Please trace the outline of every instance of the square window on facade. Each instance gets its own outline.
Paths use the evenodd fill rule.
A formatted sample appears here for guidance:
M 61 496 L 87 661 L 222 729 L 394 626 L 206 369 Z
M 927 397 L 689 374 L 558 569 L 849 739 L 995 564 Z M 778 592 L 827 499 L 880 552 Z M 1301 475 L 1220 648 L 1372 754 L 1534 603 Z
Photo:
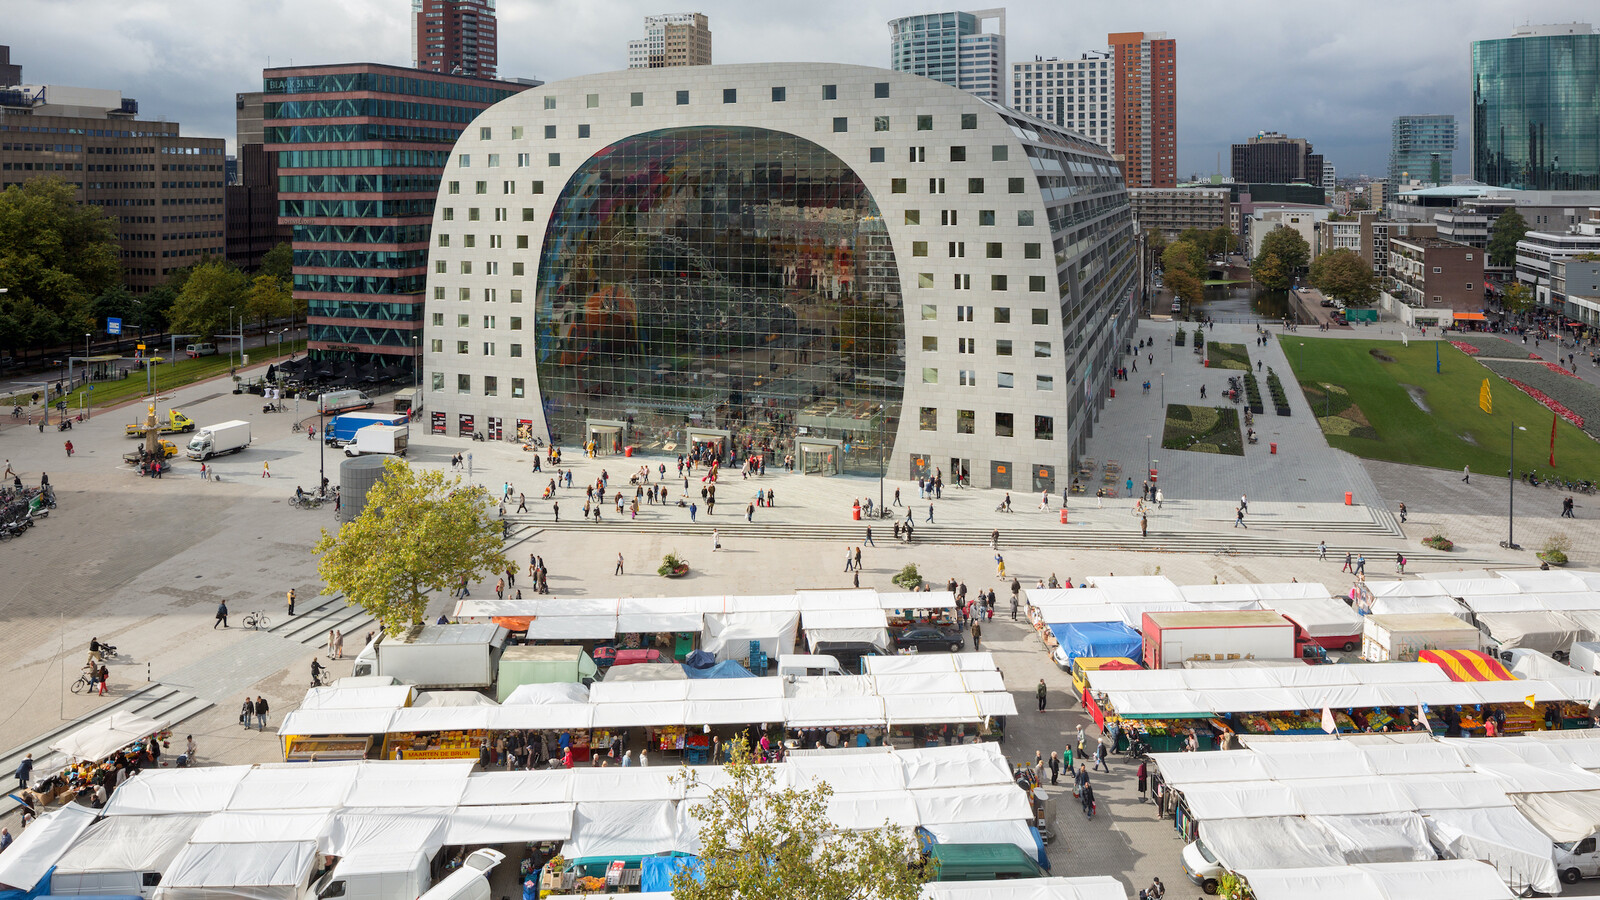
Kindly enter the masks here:
M 1007 284 L 1007 276 L 1003 274 L 991 274 L 991 291 L 1004 291 L 1008 289 Z
M 522 345 L 514 343 L 509 345 L 509 357 L 518 358 L 522 357 Z
M 928 367 L 922 368 L 922 384 L 939 384 L 938 372 L 938 368 Z
M 890 85 L 886 82 L 878 82 L 874 84 L 874 99 L 885 99 L 890 97 Z
M 466 248 L 475 248 L 475 235 L 468 234 L 463 236 L 463 246 Z
M 1034 210 L 1017 210 L 1017 226 L 1030 226 L 1034 225 Z
M 557 125 L 544 125 L 544 135 L 545 139 L 555 139 L 557 136 Z
M 979 220 L 978 224 L 981 226 L 994 226 L 996 222 L 995 210 L 979 210 Z
M 956 433 L 961 434 L 973 434 L 975 430 L 975 412 L 972 410 L 958 410 L 956 420 Z
M 937 308 L 935 304 L 921 304 L 921 320 L 937 320 Z
M 1008 357 L 1012 356 L 1012 341 L 1007 339 L 996 340 L 995 351 L 995 355 L 1003 357 Z
M 443 353 L 444 341 L 441 339 L 432 339 L 430 343 L 430 352 L 437 354 Z
M 460 190 L 460 181 L 449 181 L 447 190 L 449 194 L 459 194 Z
M 530 193 L 535 194 L 540 194 L 544 193 L 544 182 L 541 180 L 531 182 L 530 189 Z
M 470 375 L 464 374 L 458 374 L 457 379 L 457 389 L 458 393 L 469 394 L 471 389 L 470 384 Z
M 630 97 L 630 107 L 642 107 L 644 104 L 644 96 L 643 92 L 631 92 Z
M 460 154 L 458 157 L 458 166 L 461 168 L 466 168 L 470 167 L 470 154 Z
M 874 116 L 874 132 L 886 132 L 890 130 L 890 116 Z
M 522 317 L 509 317 L 509 326 L 510 330 L 521 330 L 522 326 Z
M 470 342 L 466 340 L 457 340 L 457 355 L 464 355 L 469 353 Z
M 933 273 L 918 273 L 918 285 L 919 289 L 928 289 L 933 287 Z
M 459 262 L 459 273 L 464 275 L 472 273 L 472 266 L 471 261 L 465 260 Z
M 833 133 L 844 133 L 848 131 L 848 117 L 833 117 Z
M 918 131 L 928 131 L 933 129 L 933 115 L 918 115 L 916 119 Z
M 961 128 L 965 130 L 972 130 L 977 128 L 977 115 L 973 113 L 963 113 L 961 116 Z
M 959 385 L 965 387 L 973 387 L 977 386 L 977 379 L 975 370 L 960 370 L 958 374 Z
M 1007 161 L 1009 148 L 1007 145 L 992 145 L 992 161 Z
M 962 162 L 966 161 L 966 148 L 963 146 L 950 146 L 950 162 Z
M 1053 391 L 1053 376 L 1049 375 L 1036 375 L 1036 390 L 1043 391 Z
M 431 390 L 435 392 L 441 392 L 444 390 L 445 378 L 445 373 L 441 372 L 432 372 L 430 375 Z
M 521 213 L 521 220 L 527 222 L 536 221 L 536 212 L 534 208 L 522 208 Z
M 543 108 L 547 110 L 553 110 L 557 108 L 556 103 L 556 97 L 546 95 L 543 99 Z
M 497 376 L 484 376 L 484 396 L 497 396 L 497 387 L 498 381 Z
M 984 193 L 984 179 L 980 178 L 968 178 L 968 190 L 969 194 L 980 194 Z
M 675 92 L 675 97 L 676 105 L 688 105 L 690 101 L 690 92 L 686 90 L 680 90 Z
M 1008 180 L 1008 193 L 1016 194 L 1025 193 L 1025 179 L 1021 177 L 1010 177 Z
M 1038 275 L 1028 277 L 1028 288 L 1030 292 L 1043 292 L 1047 290 L 1047 283 L 1046 276 Z
M 923 336 L 922 341 L 922 350 L 926 352 L 937 352 L 938 348 L 938 340 L 936 336 Z
M 772 102 L 786 102 L 786 88 L 781 86 L 775 86 L 771 88 L 771 98 Z
M 525 130 L 523 126 L 512 126 L 511 131 L 511 137 L 513 141 L 522 140 L 524 137 L 524 132 Z
M 1024 259 L 1041 259 L 1041 244 L 1036 242 L 1024 243 Z
M 438 235 L 438 245 L 441 247 L 450 247 L 450 235 L 446 233 L 442 233 Z
M 492 168 L 500 166 L 500 159 L 499 154 L 487 154 L 487 166 Z
M 439 327 L 444 327 L 444 314 L 442 313 L 436 312 L 432 314 L 431 321 L 432 325 Z M 436 298 L 439 299 L 443 299 L 442 295 Z
M 442 208 L 442 221 L 454 221 L 454 208 Z
M 599 93 L 590 93 L 586 95 L 586 107 L 591 109 L 599 107 Z
M 1035 358 L 1050 358 L 1052 355 L 1052 346 L 1050 342 L 1046 341 L 1036 341 L 1034 344 L 1034 354 Z
M 995 412 L 994 416 L 995 426 L 995 436 L 1000 437 L 1010 437 L 1014 436 L 1014 417 L 1012 413 Z
M 904 211 L 904 224 L 909 225 L 920 225 L 920 210 L 915 210 L 909 209 Z
M 1034 308 L 1031 312 L 1031 324 L 1036 325 L 1049 325 L 1049 312 L 1048 308 Z
M 999 372 L 997 375 L 997 388 L 1002 389 L 1010 389 L 1014 388 L 1014 373 L 1006 372 Z
M 482 351 L 484 356 L 491 356 L 495 355 L 495 345 L 490 342 L 482 342 Z
M 525 263 L 520 261 L 514 261 L 512 264 L 512 276 L 523 276 L 525 273 Z
M 837 100 L 837 85 L 831 84 L 826 84 L 822 86 L 822 95 L 823 99 L 828 101 Z
M 995 307 L 993 310 L 993 321 L 998 324 L 1009 324 L 1011 320 L 1010 311 L 1009 307 Z
M 919 430 L 924 431 L 937 431 L 937 409 L 930 407 L 921 407 L 919 413 Z
M 558 167 L 561 163 L 560 153 L 557 152 L 548 154 L 548 165 L 551 167 Z
M 869 149 L 869 161 L 875 163 L 880 163 L 885 162 L 885 148 L 881 147 L 874 147 Z
M 442 301 L 446 299 L 445 294 L 446 289 L 442 286 L 434 286 L 433 299 Z M 435 318 L 439 320 L 434 324 L 442 324 L 442 314 L 435 314 Z
M 479 208 L 468 208 L 467 213 L 469 213 L 467 217 L 468 221 L 479 221 L 481 216 Z
M 529 235 L 516 235 L 516 249 L 529 249 Z
M 588 124 L 580 124 L 578 127 L 578 138 L 589 138 L 591 135 L 591 126 Z
M 521 303 L 523 299 L 523 293 L 521 289 L 510 289 L 510 303 Z
M 477 181 L 475 184 L 475 194 L 484 195 L 488 193 L 488 181 Z
M 737 102 L 737 88 L 725 88 L 723 91 L 723 102 L 726 104 L 733 104 Z
M 470 288 L 462 287 L 458 289 L 458 301 L 470 301 L 471 297 Z
M 986 258 L 997 259 L 1003 257 L 1003 244 L 1000 242 L 986 242 L 985 249 Z
M 902 194 L 907 192 L 907 179 L 903 178 L 891 178 L 891 193 Z
M 525 378 L 513 377 L 511 380 L 511 396 L 514 398 L 523 398 L 525 395 Z
M 913 257 L 926 257 L 928 254 L 928 242 L 924 241 L 914 241 L 912 245 L 912 253 Z

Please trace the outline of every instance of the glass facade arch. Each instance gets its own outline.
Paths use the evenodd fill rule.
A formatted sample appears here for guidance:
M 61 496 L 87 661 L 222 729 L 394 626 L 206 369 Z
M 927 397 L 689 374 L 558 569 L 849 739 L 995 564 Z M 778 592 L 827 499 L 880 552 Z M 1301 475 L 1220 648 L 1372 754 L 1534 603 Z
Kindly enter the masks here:
M 1600 190 L 1600 34 L 1576 33 L 1520 36 L 1472 43 L 1473 96 L 1472 127 L 1473 178 L 1489 185 L 1524 190 Z
M 877 473 L 898 428 L 905 363 L 904 319 L 898 271 L 886 227 L 876 203 L 858 175 L 833 153 L 799 136 L 756 127 L 683 127 L 636 134 L 599 151 L 576 171 L 553 207 L 536 272 L 537 374 L 545 414 L 555 444 L 582 444 L 590 421 L 626 423 L 617 442 L 682 453 L 697 437 L 724 434 L 736 453 L 765 452 L 771 461 L 820 447 L 831 470 Z

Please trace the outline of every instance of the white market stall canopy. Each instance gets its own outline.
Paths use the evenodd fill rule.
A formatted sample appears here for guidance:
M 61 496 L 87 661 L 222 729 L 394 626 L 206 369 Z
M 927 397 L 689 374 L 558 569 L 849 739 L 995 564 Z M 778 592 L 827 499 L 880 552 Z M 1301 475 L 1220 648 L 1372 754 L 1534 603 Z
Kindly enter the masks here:
M 167 727 L 166 719 L 153 719 L 130 712 L 118 711 L 103 719 L 98 720 L 51 743 L 49 747 L 73 760 L 97 761 L 103 759 L 135 742 L 161 731 Z
M 1358 897 L 1373 900 L 1413 900 L 1424 897 L 1447 897 L 1453 900 L 1509 900 L 1513 895 L 1490 865 L 1472 860 L 1438 860 L 1434 861 L 1368 864 L 1349 866 L 1282 869 L 1246 869 L 1238 872 L 1249 885 L 1256 900 L 1331 900 Z

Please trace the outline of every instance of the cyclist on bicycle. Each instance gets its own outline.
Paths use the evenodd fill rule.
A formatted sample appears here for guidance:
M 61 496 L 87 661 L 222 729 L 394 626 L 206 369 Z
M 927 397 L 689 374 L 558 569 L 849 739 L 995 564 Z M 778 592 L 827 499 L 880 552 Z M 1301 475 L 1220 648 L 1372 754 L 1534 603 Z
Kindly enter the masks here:
M 322 686 L 322 674 L 328 670 L 321 666 L 319 660 L 313 659 L 311 663 L 311 671 L 312 687 Z

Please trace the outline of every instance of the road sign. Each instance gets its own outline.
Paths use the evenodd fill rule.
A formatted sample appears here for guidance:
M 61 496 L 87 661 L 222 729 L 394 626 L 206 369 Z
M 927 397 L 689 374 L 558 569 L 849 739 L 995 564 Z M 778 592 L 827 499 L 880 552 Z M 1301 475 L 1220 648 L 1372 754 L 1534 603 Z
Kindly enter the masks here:
M 144 343 L 140 343 L 136 345 L 136 349 L 142 351 L 146 349 L 146 345 Z
M 121 332 L 122 320 L 119 318 L 113 318 L 107 317 L 107 335 L 120 336 Z

